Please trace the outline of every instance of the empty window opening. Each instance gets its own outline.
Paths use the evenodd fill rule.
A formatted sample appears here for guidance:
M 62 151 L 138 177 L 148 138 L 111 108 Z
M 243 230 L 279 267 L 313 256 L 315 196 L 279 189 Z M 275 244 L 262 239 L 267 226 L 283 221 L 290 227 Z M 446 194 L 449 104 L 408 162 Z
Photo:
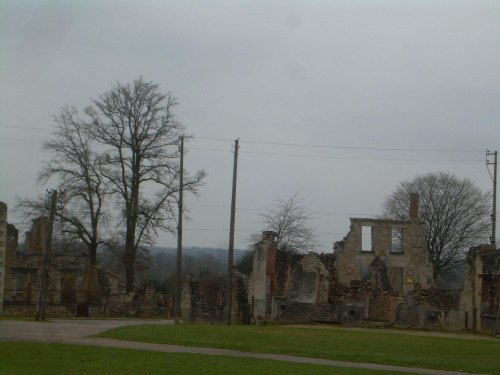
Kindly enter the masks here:
M 31 302 L 31 273 L 18 272 L 14 272 L 12 276 L 13 289 L 12 298 L 15 301 Z
M 370 252 L 373 251 L 372 240 L 372 227 L 370 226 L 362 226 L 362 239 L 361 250 Z
M 392 237 L 391 248 L 391 252 L 396 253 L 401 253 L 403 252 L 402 248 L 403 228 L 392 228 Z
M 60 293 L 60 300 L 61 304 L 72 304 L 76 303 L 76 294 L 75 285 L 76 275 L 70 274 L 65 274 L 60 280 L 61 284 Z
M 362 279 L 366 279 L 368 277 L 369 271 L 369 266 L 362 266 L 361 269 L 361 277 Z

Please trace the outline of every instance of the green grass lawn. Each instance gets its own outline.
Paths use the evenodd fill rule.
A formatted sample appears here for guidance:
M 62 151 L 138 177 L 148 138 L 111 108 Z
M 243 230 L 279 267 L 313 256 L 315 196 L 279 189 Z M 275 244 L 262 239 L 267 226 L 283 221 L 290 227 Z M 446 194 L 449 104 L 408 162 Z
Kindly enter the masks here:
M 100 337 L 137 341 L 192 346 L 224 348 L 243 351 L 286 354 L 308 357 L 360 362 L 366 362 L 413 367 L 495 374 L 500 374 L 500 341 L 472 340 L 410 335 L 372 331 L 339 330 L 274 326 L 171 325 L 145 325 L 124 327 L 101 333 Z
M 329 374 L 352 375 L 385 374 L 402 374 L 398 372 L 389 372 L 349 368 L 345 368 L 293 363 L 247 358 L 239 358 L 224 356 L 213 356 L 190 354 L 164 353 L 135 350 L 81 346 L 54 344 L 12 343 L 0 343 L 0 375 L 32 375 L 63 374 L 67 375 L 104 374 L 108 375 L 139 374 L 148 374 L 217 375 L 221 374 L 262 375 L 272 374 L 277 375 Z

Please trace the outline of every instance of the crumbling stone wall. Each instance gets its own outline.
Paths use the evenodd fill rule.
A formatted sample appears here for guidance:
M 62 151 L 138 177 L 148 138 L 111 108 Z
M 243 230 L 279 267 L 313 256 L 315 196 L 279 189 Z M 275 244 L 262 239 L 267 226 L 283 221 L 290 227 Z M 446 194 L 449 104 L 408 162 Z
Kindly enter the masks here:
M 149 285 L 132 293 L 125 294 L 125 286 L 120 280 L 119 276 L 100 267 L 89 264 L 88 254 L 84 253 L 52 253 L 48 275 L 47 305 L 46 312 L 46 317 L 134 317 L 138 316 L 149 317 L 166 315 L 166 307 L 157 308 L 156 301 L 156 292 Z M 45 228 L 48 219 L 42 217 L 33 221 L 33 228 L 28 232 L 26 246 L 23 251 L 18 249 L 18 230 L 12 225 L 7 225 L 7 232 L 5 257 L 4 292 L 2 300 L 4 304 L 3 314 L 11 316 L 34 316 L 39 290 L 39 278 L 44 250 Z
M 325 321 L 333 322 L 358 320 L 363 318 L 364 305 L 358 301 L 350 301 L 345 305 L 334 307 L 329 306 L 329 302 L 333 293 L 331 289 L 335 258 L 333 254 L 318 254 L 312 252 L 308 254 L 293 254 L 275 249 L 270 233 L 265 232 L 262 241 L 255 246 L 253 270 L 249 278 L 248 300 L 252 308 L 252 318 L 254 322 L 259 323 L 266 320 L 274 320 L 296 322 Z
M 200 291 L 200 287 L 197 281 L 188 277 L 183 287 L 181 295 L 181 308 L 182 320 L 184 324 L 203 324 L 221 322 L 224 317 L 223 313 L 226 305 L 222 304 L 217 306 L 211 306 L 205 301 L 203 293 Z M 227 286 L 223 285 L 221 290 L 227 290 Z M 220 296 L 225 300 L 226 296 Z M 234 298 L 233 300 L 233 307 L 234 305 Z
M 36 219 L 32 220 L 33 224 L 31 230 L 26 233 L 26 252 L 31 253 L 38 253 L 43 254 L 45 250 L 46 229 L 48 222 L 48 217 L 43 216 Z
M 459 310 L 460 306 L 460 291 L 439 290 L 431 287 L 431 289 L 415 291 L 404 297 L 401 303 L 397 306 L 396 315 L 396 322 L 398 326 L 420 329 L 437 330 L 460 330 L 465 329 L 465 312 Z
M 272 309 L 272 297 L 275 293 L 276 269 L 276 247 L 275 242 L 276 234 L 273 232 L 264 232 L 261 242 L 257 243 L 254 248 L 253 268 L 248 280 L 249 296 L 249 303 L 252 307 L 251 310 L 253 322 L 259 321 L 271 315 Z
M 0 315 L 2 315 L 3 309 L 3 304 L 5 284 L 5 266 L 7 246 L 7 206 L 4 202 L 0 202 Z
M 370 267 L 376 258 L 384 262 L 387 270 L 383 281 L 384 289 L 390 289 L 398 296 L 404 296 L 414 289 L 416 282 L 424 289 L 433 286 L 432 273 L 432 267 L 427 250 L 425 240 L 425 223 L 417 221 L 398 221 L 379 219 L 357 219 L 351 218 L 351 228 L 344 240 L 336 242 L 334 247 L 337 258 L 337 275 L 339 282 L 347 285 L 353 280 L 363 280 L 367 278 Z M 371 249 L 362 249 L 363 226 L 371 231 Z M 394 229 L 398 229 L 402 234 L 400 239 L 401 245 L 395 252 L 393 247 L 394 235 Z
M 461 294 L 460 303 L 460 307 L 466 314 L 466 328 L 484 332 L 500 334 L 500 252 L 494 245 L 481 245 L 470 249 L 467 255 L 466 259 L 468 266 L 465 276 L 464 287 Z

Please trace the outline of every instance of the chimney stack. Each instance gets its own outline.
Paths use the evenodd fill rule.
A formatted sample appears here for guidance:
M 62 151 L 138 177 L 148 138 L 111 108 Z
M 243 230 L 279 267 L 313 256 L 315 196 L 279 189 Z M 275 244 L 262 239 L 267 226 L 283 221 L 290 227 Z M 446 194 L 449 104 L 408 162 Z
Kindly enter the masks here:
M 263 231 L 262 236 L 262 242 L 274 246 L 276 240 L 279 234 L 273 231 Z
M 419 212 L 418 208 L 419 202 L 419 194 L 417 193 L 410 193 L 410 220 L 415 222 L 419 220 Z

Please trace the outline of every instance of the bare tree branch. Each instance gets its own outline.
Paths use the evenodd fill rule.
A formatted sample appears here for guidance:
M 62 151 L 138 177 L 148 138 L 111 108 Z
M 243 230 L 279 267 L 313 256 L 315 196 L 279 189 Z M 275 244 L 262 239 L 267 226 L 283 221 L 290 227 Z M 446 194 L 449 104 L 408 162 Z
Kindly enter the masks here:
M 298 191 L 287 200 L 278 197 L 274 200 L 273 204 L 267 208 L 265 213 L 261 214 L 262 222 L 265 226 L 265 230 L 270 230 L 278 233 L 277 242 L 277 247 L 282 250 L 297 253 L 303 253 L 314 250 L 317 243 L 314 229 L 310 228 L 309 223 L 311 216 L 304 204 L 304 200 Z M 249 242 L 254 243 L 258 242 L 261 237 L 260 232 L 250 235 Z
M 489 193 L 483 193 L 470 179 L 461 179 L 449 173 L 440 172 L 418 176 L 412 180 L 402 182 L 389 197 L 387 197 L 383 206 L 383 217 L 399 220 L 407 220 L 409 211 L 409 194 L 413 192 L 419 192 L 419 219 L 425 222 L 427 226 L 426 238 L 428 250 L 434 267 L 434 278 L 447 273 L 462 264 L 464 251 L 473 246 L 488 242 L 490 224 L 488 220 L 491 203 L 491 197 Z
M 134 278 L 134 264 L 138 251 L 143 244 L 153 243 L 153 236 L 157 234 L 157 230 L 174 231 L 169 223 L 173 217 L 173 212 L 179 187 L 178 181 L 179 171 L 179 158 L 178 139 L 184 133 L 184 128 L 176 119 L 172 111 L 177 104 L 176 99 L 169 94 L 160 94 L 158 85 L 143 81 L 142 77 L 130 84 L 117 84 L 98 99 L 92 100 L 93 105 L 86 109 L 86 113 L 91 119 L 91 137 L 101 144 L 104 149 L 99 158 L 99 162 L 102 167 L 101 175 L 118 198 L 125 227 L 125 234 L 123 258 L 125 269 L 127 291 L 132 290 Z M 205 174 L 202 170 L 191 176 L 184 176 L 185 190 L 196 194 L 197 187 L 201 185 Z M 156 189 L 156 194 L 147 197 L 145 193 Z

